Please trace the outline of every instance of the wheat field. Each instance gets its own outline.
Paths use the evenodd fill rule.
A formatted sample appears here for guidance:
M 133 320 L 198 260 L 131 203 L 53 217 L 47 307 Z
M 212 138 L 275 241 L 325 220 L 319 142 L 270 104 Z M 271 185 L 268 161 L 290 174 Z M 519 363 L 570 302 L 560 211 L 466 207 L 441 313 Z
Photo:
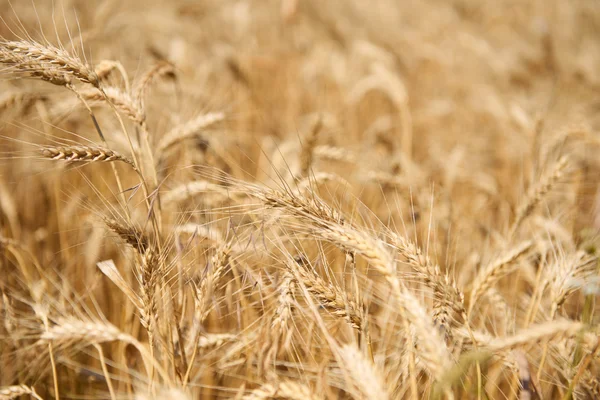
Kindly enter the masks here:
M 423 0 L 201 0 L 0 0 L 0 399 L 320 399 L 600 399 L 600 313 L 596 308 L 600 285 L 600 3 L 590 0 Z

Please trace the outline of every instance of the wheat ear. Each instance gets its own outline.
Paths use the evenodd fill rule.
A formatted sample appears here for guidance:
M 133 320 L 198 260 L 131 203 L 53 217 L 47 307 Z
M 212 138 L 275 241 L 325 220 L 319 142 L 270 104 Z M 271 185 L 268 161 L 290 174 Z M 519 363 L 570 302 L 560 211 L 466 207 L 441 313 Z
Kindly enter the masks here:
M 175 77 L 175 67 L 170 63 L 166 61 L 160 61 L 154 65 L 151 69 L 144 74 L 133 87 L 133 97 L 136 102 L 143 108 L 145 95 L 148 89 L 154 80 L 162 76 L 170 76 Z
M 156 150 L 159 160 L 167 151 L 178 143 L 191 138 L 199 136 L 203 129 L 207 128 L 224 120 L 226 115 L 222 112 L 215 112 L 198 116 L 183 124 L 176 126 L 166 134 L 163 137 L 158 143 Z
M 485 347 L 495 353 L 513 349 L 525 345 L 529 345 L 534 343 L 538 343 L 542 341 L 556 341 L 562 338 L 571 338 L 578 335 L 585 329 L 585 325 L 579 322 L 567 320 L 557 320 L 530 326 L 529 328 L 518 331 L 515 335 L 511 336 L 495 338 L 488 343 Z
M 82 82 L 89 83 L 96 87 L 99 87 L 99 79 L 95 72 L 78 58 L 71 55 L 66 51 L 48 44 L 44 45 L 33 41 L 26 41 L 4 41 L 0 42 L 0 62 L 14 65 L 16 69 L 25 72 L 43 77 L 48 73 L 52 72 L 59 76 L 60 74 L 74 77 Z
M 63 146 L 59 147 L 47 146 L 42 146 L 40 149 L 41 155 L 45 158 L 70 162 L 112 162 L 119 161 L 130 165 L 135 171 L 136 169 L 132 160 L 116 152 L 106 148 L 98 146 L 88 146 L 78 145 L 76 146 Z
M 529 241 L 525 241 L 512 249 L 506 254 L 501 256 L 494 260 L 478 273 L 474 280 L 470 296 L 470 300 L 468 314 L 470 314 L 481 296 L 485 294 L 499 279 L 511 272 L 512 268 L 510 268 L 513 262 L 520 258 L 533 246 L 533 242 Z
M 111 103 L 116 109 L 124 114 L 132 121 L 141 126 L 145 123 L 145 116 L 142 109 L 140 107 L 128 93 L 114 86 L 102 87 L 102 91 L 94 89 L 82 90 L 79 92 L 84 100 L 97 103 L 101 103 L 107 101 Z
M 317 142 L 318 136 L 323 126 L 322 117 L 319 116 L 313 124 L 307 135 L 304 138 L 300 154 L 300 173 L 302 177 L 308 176 L 311 167 L 313 162 L 313 152 Z
M 344 345 L 340 350 L 340 356 L 344 363 L 341 367 L 348 371 L 353 385 L 357 387 L 365 399 L 374 400 L 387 400 L 389 396 L 386 390 L 386 386 L 382 377 L 371 362 L 366 359 L 359 349 L 351 345 Z
M 292 315 L 293 296 L 295 284 L 294 277 L 290 272 L 286 272 L 282 278 L 278 288 L 279 293 L 278 298 L 278 306 L 275 311 L 275 315 L 271 324 L 272 328 L 279 332 L 281 332 L 287 325 Z
M 569 162 L 568 156 L 562 156 L 552 168 L 548 174 L 540 180 L 538 184 L 531 188 L 524 202 L 517 208 L 515 219 L 509 231 L 509 237 L 512 237 L 526 218 L 531 214 L 536 207 L 562 177 Z
M 15 385 L 9 386 L 0 387 L 0 400 L 11 400 L 24 395 L 29 395 L 35 399 L 39 400 L 43 400 L 36 392 L 34 388 L 29 386 L 23 385 Z
M 333 315 L 345 319 L 349 324 L 360 332 L 362 325 L 362 313 L 356 302 L 348 298 L 347 294 L 343 292 L 340 288 L 330 283 L 326 282 L 314 272 L 312 270 L 310 265 L 304 265 L 298 268 L 294 266 L 289 267 L 294 274 L 296 279 L 304 285 L 309 293 L 313 295 L 318 300 L 320 305 L 324 307 Z
M 312 230 L 313 235 L 321 239 L 335 244 L 344 249 L 351 250 L 360 255 L 377 271 L 383 276 L 390 286 L 405 319 L 414 326 L 421 345 L 423 349 L 421 356 L 425 361 L 432 375 L 437 378 L 451 363 L 446 345 L 427 317 L 428 314 L 421 304 L 400 281 L 396 269 L 396 264 L 393 257 L 386 249 L 382 242 L 372 237 L 367 233 L 343 222 L 344 218 L 335 210 L 315 196 L 309 198 L 296 196 L 290 193 L 283 193 L 254 186 L 247 192 L 252 196 L 260 200 L 268 207 L 279 209 L 294 217 L 302 219 Z
M 103 217 L 103 220 L 107 227 L 115 233 L 126 243 L 135 249 L 139 255 L 144 255 L 150 246 L 150 240 L 143 232 L 131 224 L 126 224 L 108 217 Z
M 257 400 L 278 399 L 301 400 L 312 400 L 321 399 L 321 397 L 315 394 L 305 385 L 301 383 L 288 380 L 282 380 L 275 383 L 268 383 L 254 390 L 249 394 L 242 397 L 242 400 Z

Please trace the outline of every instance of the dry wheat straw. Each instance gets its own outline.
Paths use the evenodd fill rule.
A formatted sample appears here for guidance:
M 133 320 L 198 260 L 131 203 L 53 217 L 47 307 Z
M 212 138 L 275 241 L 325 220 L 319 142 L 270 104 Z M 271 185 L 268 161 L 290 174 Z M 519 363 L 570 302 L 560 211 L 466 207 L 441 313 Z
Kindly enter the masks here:
M 96 263 L 98 267 L 104 275 L 108 277 L 132 302 L 138 309 L 142 309 L 142 302 L 139 296 L 134 291 L 121 275 L 118 270 L 116 266 L 112 260 L 107 260 Z
M 108 60 L 103 60 L 96 64 L 95 68 L 95 72 L 98 77 L 100 80 L 105 79 L 109 76 L 112 71 L 119 68 L 120 63 L 118 61 Z
M 531 400 L 531 376 L 529 368 L 529 364 L 525 355 L 519 351 L 514 352 L 514 357 L 518 368 L 519 374 L 519 385 L 521 389 L 519 396 L 519 400 Z

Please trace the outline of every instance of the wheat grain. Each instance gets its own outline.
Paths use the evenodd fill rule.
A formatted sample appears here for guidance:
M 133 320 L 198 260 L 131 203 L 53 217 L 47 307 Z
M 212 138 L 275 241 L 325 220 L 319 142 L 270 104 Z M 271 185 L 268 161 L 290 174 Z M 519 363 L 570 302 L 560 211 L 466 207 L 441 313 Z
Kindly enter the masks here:
M 531 188 L 524 202 L 517 208 L 515 219 L 509 231 L 509 237 L 515 233 L 525 219 L 532 213 L 535 208 L 562 177 L 566 168 L 569 163 L 569 158 L 566 156 L 562 156 L 552 168 L 546 176 L 541 178 L 537 185 Z
M 342 367 L 349 371 L 352 382 L 360 391 L 364 397 L 363 398 L 374 400 L 385 400 L 389 398 L 385 388 L 386 387 L 380 375 L 373 366 L 356 347 L 349 345 L 345 345 L 340 350 L 341 357 L 344 363 Z
M 126 243 L 136 250 L 141 255 L 146 253 L 150 246 L 150 240 L 142 231 L 130 223 L 129 224 L 104 216 L 103 221 L 109 229 L 115 233 Z
M 99 87 L 99 79 L 93 70 L 86 65 L 78 58 L 71 55 L 63 49 L 60 49 L 49 44 L 44 45 L 33 41 L 21 41 L 4 41 L 0 42 L 0 62 L 11 64 L 17 69 L 42 78 L 56 84 L 63 85 L 69 81 L 65 76 L 72 76 L 82 82 L 89 83 L 96 87 Z M 49 74 L 55 74 L 54 78 Z
M 474 280 L 472 290 L 471 289 L 469 312 L 470 313 L 481 296 L 488 290 L 501 278 L 512 271 L 509 268 L 513 262 L 524 255 L 534 244 L 530 241 L 526 241 L 516 246 L 506 254 L 494 260 L 478 273 Z
M 49 159 L 70 162 L 112 162 L 119 161 L 128 164 L 135 169 L 134 164 L 132 160 L 114 151 L 98 146 L 88 146 L 79 145 L 75 146 L 64 146 L 60 147 L 46 146 L 40 148 L 40 152 L 43 157 Z
M 320 399 L 319 396 L 311 392 L 310 388 L 301 383 L 288 380 L 284 380 L 274 383 L 268 383 L 254 390 L 249 394 L 242 397 L 243 400 L 257 400 L 278 399 L 301 400 L 313 400 Z
M 319 303 L 319 305 L 325 307 L 332 315 L 343 318 L 349 322 L 351 326 L 360 331 L 363 323 L 362 318 L 362 313 L 356 302 L 350 299 L 340 288 L 333 284 L 326 282 L 318 276 L 315 272 L 311 270 L 312 266 L 306 265 L 299 268 L 291 267 L 291 271 L 295 273 L 296 279 L 304 285 L 310 294 L 311 293 Z
M 34 388 L 24 385 L 14 385 L 12 386 L 8 386 L 0 387 L 0 400 L 11 400 L 24 395 L 29 395 L 33 398 L 40 400 L 42 399 L 36 392 Z

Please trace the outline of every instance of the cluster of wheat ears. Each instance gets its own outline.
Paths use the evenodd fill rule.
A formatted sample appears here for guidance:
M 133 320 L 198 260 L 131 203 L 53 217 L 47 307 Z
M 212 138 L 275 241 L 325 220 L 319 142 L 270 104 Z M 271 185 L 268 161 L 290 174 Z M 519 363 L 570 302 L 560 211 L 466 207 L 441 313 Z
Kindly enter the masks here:
M 600 88 L 600 6 L 590 1 L 391 1 L 249 0 L 163 1 L 0 2 L 0 90 L 0 399 L 31 398 L 120 399 L 546 399 L 600 399 L 600 315 L 595 305 L 600 291 L 600 199 L 599 120 Z

